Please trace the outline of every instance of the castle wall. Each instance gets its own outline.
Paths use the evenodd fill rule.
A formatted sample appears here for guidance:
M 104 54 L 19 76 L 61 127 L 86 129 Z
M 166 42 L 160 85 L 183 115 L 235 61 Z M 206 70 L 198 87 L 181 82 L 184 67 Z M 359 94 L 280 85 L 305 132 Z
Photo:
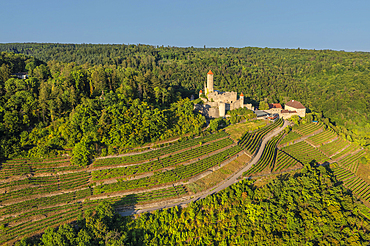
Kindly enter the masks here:
M 248 109 L 254 111 L 254 106 L 253 108 L 252 104 L 244 104 L 243 107 Z
M 220 93 L 216 91 L 212 93 L 209 93 L 207 96 L 209 100 L 212 100 L 216 102 L 233 103 L 236 101 L 237 101 L 237 93 L 235 92 L 224 92 Z
M 219 117 L 224 117 L 226 112 L 226 107 L 225 103 L 219 103 Z

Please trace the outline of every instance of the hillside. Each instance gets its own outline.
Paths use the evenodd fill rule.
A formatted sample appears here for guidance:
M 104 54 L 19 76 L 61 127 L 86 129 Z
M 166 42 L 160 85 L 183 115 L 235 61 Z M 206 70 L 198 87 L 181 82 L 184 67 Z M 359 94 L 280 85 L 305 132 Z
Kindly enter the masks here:
M 276 103 L 284 103 L 292 99 L 298 100 L 314 112 L 321 113 L 337 125 L 339 131 L 364 145 L 369 145 L 370 119 L 368 114 L 370 102 L 369 69 L 369 53 L 318 50 L 255 48 L 251 47 L 241 48 L 210 48 L 204 49 L 196 48 L 156 47 L 148 45 L 123 45 L 75 44 L 0 44 L 0 51 L 12 52 L 30 55 L 48 63 L 48 70 L 52 72 L 62 65 L 57 65 L 53 60 L 80 65 L 83 67 L 68 64 L 69 69 L 75 67 L 89 78 L 92 71 L 85 71 L 84 67 L 94 65 L 105 66 L 104 71 L 99 70 L 93 81 L 99 77 L 100 82 L 94 96 L 101 94 L 101 90 L 112 90 L 116 79 L 115 74 L 120 78 L 117 68 L 132 69 L 130 73 L 125 73 L 124 77 L 131 82 L 130 86 L 142 91 L 142 97 L 154 102 L 156 97 L 154 88 L 169 87 L 176 89 L 182 88 L 187 90 L 180 90 L 183 96 L 197 95 L 202 88 L 205 80 L 205 71 L 212 70 L 215 74 L 215 82 L 216 88 L 222 90 L 243 92 L 248 101 L 257 106 L 263 100 Z M 136 78 L 128 74 L 141 75 Z M 71 76 L 72 81 L 77 76 Z M 61 81 L 54 76 L 54 80 Z
M 104 203 L 87 213 L 85 219 L 81 219 L 76 223 L 77 227 L 73 227 L 69 225 L 61 226 L 58 230 L 48 229 L 40 239 L 24 240 L 19 245 L 35 245 L 39 243 L 43 245 L 54 245 L 58 244 L 71 245 L 79 242 L 89 245 L 104 243 L 108 245 L 169 245 L 173 244 L 182 245 L 251 245 L 262 243 L 278 245 L 307 244 L 318 245 L 322 244 L 333 245 L 368 245 L 369 240 L 370 220 L 358 213 L 362 206 L 355 202 L 352 196 L 339 185 L 331 172 L 323 167 L 316 168 L 306 165 L 301 172 L 294 175 L 272 179 L 264 186 L 258 187 L 249 181 L 240 182 L 216 194 L 194 203 L 183 209 L 176 207 L 153 213 L 147 213 L 134 219 L 117 215 L 109 204 Z
M 107 244 L 122 241 L 134 245 L 182 243 L 232 245 L 258 240 L 280 244 L 308 241 L 315 245 L 322 241 L 331 244 L 366 244 L 370 206 L 369 97 L 369 54 L 328 51 L 247 48 L 205 49 L 128 45 L 0 44 L 0 49 L 23 54 L 1 53 L 0 62 L 0 244 L 12 243 L 31 236 L 43 245 L 56 245 L 60 239 L 66 244 Z M 299 100 L 307 106 L 309 111 L 305 118 L 294 117 L 289 121 L 278 119 L 274 121 L 250 119 L 256 115 L 251 112 L 230 111 L 231 117 L 207 122 L 204 116 L 194 112 L 194 102 L 186 98 L 193 94 L 197 95 L 205 80 L 203 69 L 215 72 L 216 89 L 242 91 L 246 96 L 246 101 L 258 106 L 274 102 L 284 103 L 291 99 Z M 132 215 L 145 211 L 156 211 L 151 214 L 121 218 L 114 213 Z M 28 71 L 28 79 L 19 79 L 12 73 Z M 189 206 L 182 210 L 177 205 Z M 158 211 L 171 206 L 170 210 Z

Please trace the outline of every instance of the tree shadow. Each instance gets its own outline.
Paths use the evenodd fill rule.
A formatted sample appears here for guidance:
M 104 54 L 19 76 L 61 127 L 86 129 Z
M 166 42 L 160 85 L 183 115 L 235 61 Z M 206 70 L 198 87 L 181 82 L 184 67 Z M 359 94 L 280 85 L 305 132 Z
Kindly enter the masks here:
M 118 199 L 114 201 L 112 205 L 113 205 L 117 212 L 118 211 L 122 211 L 133 210 L 135 209 L 135 205 L 139 203 L 141 199 L 139 198 L 141 197 L 136 194 L 130 194 L 118 198 Z M 132 214 L 134 214 L 133 212 Z

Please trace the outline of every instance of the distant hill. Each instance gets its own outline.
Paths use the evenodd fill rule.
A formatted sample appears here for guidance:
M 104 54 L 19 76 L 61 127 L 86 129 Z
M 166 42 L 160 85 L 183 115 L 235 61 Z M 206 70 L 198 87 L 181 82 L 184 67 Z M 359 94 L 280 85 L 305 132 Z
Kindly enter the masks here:
M 351 52 L 324 50 L 281 49 L 259 48 L 248 47 L 244 48 L 195 48 L 161 47 L 146 45 L 136 45 L 114 44 L 110 45 L 92 44 L 11 43 L 13 44 L 0 44 L 0 51 L 12 52 L 30 55 L 45 62 L 55 60 L 65 62 L 74 62 L 78 64 L 114 65 L 125 68 L 130 67 L 144 74 L 150 71 L 163 80 L 171 86 L 180 86 L 196 94 L 203 87 L 205 79 L 205 72 L 211 69 L 215 74 L 215 85 L 217 89 L 229 91 L 233 90 L 243 92 L 248 101 L 256 105 L 261 101 L 266 100 L 272 103 L 284 103 L 291 99 L 298 100 L 311 110 L 323 114 L 339 126 L 338 131 L 350 136 L 354 140 L 358 140 L 364 145 L 369 145 L 370 117 L 369 119 L 370 91 L 369 71 L 370 67 L 370 54 L 362 52 Z

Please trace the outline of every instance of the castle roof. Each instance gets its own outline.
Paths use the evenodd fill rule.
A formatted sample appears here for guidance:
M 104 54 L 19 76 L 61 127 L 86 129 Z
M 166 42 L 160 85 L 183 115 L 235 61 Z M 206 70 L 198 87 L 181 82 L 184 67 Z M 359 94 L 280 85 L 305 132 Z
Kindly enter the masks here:
M 241 91 L 240 97 L 244 97 L 243 93 Z
M 212 71 L 210 69 L 209 72 L 206 74 L 210 74 L 213 75 Z
M 198 92 L 201 94 L 204 92 L 201 90 Z
M 287 101 L 286 106 L 289 106 L 293 108 L 300 109 L 305 109 L 305 107 L 298 101 L 292 100 L 288 102 Z
M 270 109 L 275 108 L 281 108 L 282 110 L 282 107 L 280 103 L 271 103 L 273 104 L 269 104 L 269 107 Z

